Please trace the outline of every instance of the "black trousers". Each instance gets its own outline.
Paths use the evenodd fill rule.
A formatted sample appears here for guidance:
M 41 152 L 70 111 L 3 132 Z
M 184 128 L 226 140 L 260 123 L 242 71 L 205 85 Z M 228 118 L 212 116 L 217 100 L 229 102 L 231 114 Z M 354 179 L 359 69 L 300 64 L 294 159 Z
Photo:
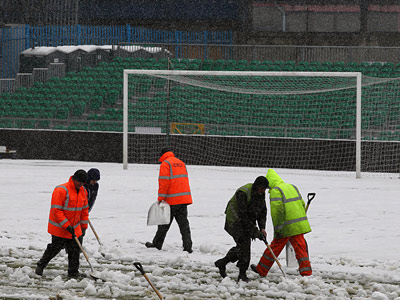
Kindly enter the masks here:
M 250 264 L 251 254 L 251 239 L 249 234 L 241 233 L 232 237 L 237 245 L 231 248 L 223 259 L 224 264 L 237 262 L 237 266 L 239 269 L 240 273 L 245 273 L 248 268 Z
M 153 240 L 153 244 L 158 248 L 161 249 L 168 231 L 171 225 L 174 218 L 175 218 L 179 227 L 182 236 L 183 246 L 184 250 L 192 250 L 192 244 L 190 227 L 188 219 L 188 215 L 187 204 L 182 204 L 178 205 L 170 205 L 171 212 L 171 216 L 170 223 L 165 225 L 159 225 L 157 231 Z
M 61 250 L 65 248 L 68 256 L 68 275 L 72 275 L 78 273 L 79 267 L 79 263 L 80 249 L 75 240 L 73 239 L 68 239 L 59 237 L 52 235 L 52 239 L 51 243 L 47 245 L 47 247 L 42 257 L 37 264 L 42 267 L 45 268 L 48 264 Z M 77 239 L 82 243 L 82 236 Z

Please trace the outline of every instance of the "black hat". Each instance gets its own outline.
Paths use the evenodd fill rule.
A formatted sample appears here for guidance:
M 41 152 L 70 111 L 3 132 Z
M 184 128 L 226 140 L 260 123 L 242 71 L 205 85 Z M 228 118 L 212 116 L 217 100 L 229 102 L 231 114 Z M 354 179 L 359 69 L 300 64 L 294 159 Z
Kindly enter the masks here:
M 172 148 L 167 147 L 163 147 L 161 150 L 160 155 L 161 156 L 167 152 L 173 151 L 170 149 Z
M 91 168 L 87 173 L 88 177 L 88 181 L 93 180 L 97 181 L 100 180 L 100 172 L 99 170 L 95 168 Z
M 259 178 L 258 176 L 254 182 L 253 186 L 258 187 L 268 188 L 269 187 L 269 183 L 268 179 L 264 176 L 259 176 Z
M 73 178 L 75 180 L 82 183 L 86 183 L 88 178 L 88 176 L 85 170 L 79 169 L 81 170 L 78 170 L 74 173 Z

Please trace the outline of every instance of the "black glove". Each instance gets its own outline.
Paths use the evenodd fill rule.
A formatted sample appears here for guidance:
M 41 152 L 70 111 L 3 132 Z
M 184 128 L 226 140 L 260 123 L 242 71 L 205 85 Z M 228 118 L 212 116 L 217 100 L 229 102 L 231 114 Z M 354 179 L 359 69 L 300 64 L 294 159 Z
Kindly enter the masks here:
M 85 236 L 86 230 L 87 229 L 82 229 L 82 237 Z
M 74 229 L 72 226 L 69 226 L 65 229 L 72 234 L 72 238 L 75 238 L 76 237 Z
M 260 240 L 261 240 L 261 241 L 265 239 L 265 237 L 263 233 L 261 231 L 257 230 L 255 237 Z

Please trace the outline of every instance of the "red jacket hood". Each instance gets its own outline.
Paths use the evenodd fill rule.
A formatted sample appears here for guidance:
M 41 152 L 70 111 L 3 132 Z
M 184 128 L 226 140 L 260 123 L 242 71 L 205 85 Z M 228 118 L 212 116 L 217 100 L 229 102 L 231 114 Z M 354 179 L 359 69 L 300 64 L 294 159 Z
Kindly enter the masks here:
M 166 160 L 167 158 L 171 157 L 175 157 L 174 153 L 171 151 L 169 151 L 165 153 L 160 157 L 159 161 L 162 162 Z

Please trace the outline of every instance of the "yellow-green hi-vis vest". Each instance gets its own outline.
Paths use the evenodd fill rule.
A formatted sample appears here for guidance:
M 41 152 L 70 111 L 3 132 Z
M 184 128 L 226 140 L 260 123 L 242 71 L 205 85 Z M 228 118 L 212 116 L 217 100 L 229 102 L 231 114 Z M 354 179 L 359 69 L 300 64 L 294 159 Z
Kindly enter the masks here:
M 248 204 L 251 200 L 251 193 L 252 183 L 248 183 L 237 190 L 228 203 L 225 211 L 226 217 L 226 225 L 231 226 L 239 220 L 238 213 L 238 206 L 236 198 L 236 192 L 240 190 L 246 194 Z
M 311 228 L 306 215 L 305 208 L 305 204 L 296 186 L 284 182 L 275 171 L 270 169 L 268 172 L 267 177 L 270 183 L 270 188 L 269 192 L 270 196 L 270 201 L 271 215 L 274 228 L 274 238 L 282 238 L 310 232 Z

